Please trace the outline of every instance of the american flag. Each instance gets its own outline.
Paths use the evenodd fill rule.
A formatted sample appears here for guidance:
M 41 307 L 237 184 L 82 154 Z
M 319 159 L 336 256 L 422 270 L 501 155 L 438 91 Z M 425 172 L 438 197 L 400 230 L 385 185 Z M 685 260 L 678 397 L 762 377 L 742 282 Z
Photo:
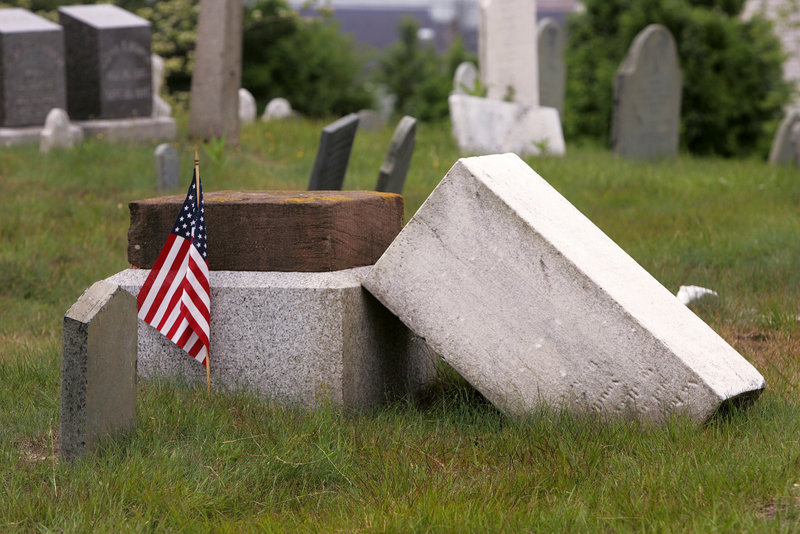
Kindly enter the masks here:
M 138 317 L 154 327 L 198 361 L 207 367 L 208 361 L 210 326 L 210 292 L 207 253 L 206 226 L 202 188 L 196 166 L 193 180 L 179 214 L 168 238 L 138 295 Z

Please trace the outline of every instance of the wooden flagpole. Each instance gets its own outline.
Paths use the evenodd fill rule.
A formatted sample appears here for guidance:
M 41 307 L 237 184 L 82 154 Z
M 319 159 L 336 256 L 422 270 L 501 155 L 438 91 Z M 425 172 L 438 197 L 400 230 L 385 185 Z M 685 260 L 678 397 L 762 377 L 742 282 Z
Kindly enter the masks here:
M 200 184 L 199 161 L 199 156 L 197 151 L 195 151 L 194 166 L 194 171 L 196 183 L 196 189 L 197 201 L 199 204 L 200 198 L 199 194 L 200 192 Z M 207 392 L 210 396 L 210 345 L 207 351 L 205 364 L 207 384 Z

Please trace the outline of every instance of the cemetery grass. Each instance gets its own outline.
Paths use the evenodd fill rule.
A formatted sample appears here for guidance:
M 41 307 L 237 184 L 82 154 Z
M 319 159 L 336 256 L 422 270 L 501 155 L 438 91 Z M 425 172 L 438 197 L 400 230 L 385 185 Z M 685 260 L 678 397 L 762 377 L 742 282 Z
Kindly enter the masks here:
M 625 161 L 596 146 L 569 146 L 567 158 L 529 158 L 527 162 L 674 293 L 682 283 L 718 290 L 720 300 L 693 309 L 763 373 L 768 388 L 753 406 L 732 409 L 697 428 L 678 415 L 661 427 L 544 410 L 520 421 L 503 416 L 444 364 L 438 384 L 419 399 L 405 399 L 364 414 L 343 413 L 330 405 L 310 413 L 260 402 L 246 395 L 206 395 L 204 389 L 171 382 L 139 382 L 137 430 L 121 439 L 104 441 L 96 454 L 70 464 L 57 460 L 62 315 L 89 285 L 126 267 L 127 202 L 156 195 L 152 153 L 154 146 L 119 146 L 98 140 L 40 157 L 36 147 L 0 149 L 0 531 L 391 531 L 788 532 L 800 529 L 800 331 L 797 323 L 800 263 L 800 172 L 755 161 L 687 158 L 649 163 Z M 192 151 L 200 151 L 204 189 L 305 189 L 312 168 L 322 122 L 297 121 L 246 126 L 238 149 L 179 141 L 184 189 L 189 182 Z M 446 127 L 421 125 L 406 190 L 406 217 L 411 216 L 459 155 Z M 392 131 L 359 132 L 344 188 L 373 189 Z

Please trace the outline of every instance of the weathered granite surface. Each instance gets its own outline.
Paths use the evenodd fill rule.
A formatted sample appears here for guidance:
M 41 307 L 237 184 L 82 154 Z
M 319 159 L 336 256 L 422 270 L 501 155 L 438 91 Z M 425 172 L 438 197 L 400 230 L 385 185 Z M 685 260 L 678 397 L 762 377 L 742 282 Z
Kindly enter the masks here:
M 436 356 L 393 315 L 361 288 L 360 281 L 371 267 L 324 273 L 234 272 L 211 270 L 211 339 L 210 370 L 212 387 L 231 391 L 246 390 L 281 404 L 312 407 L 329 402 L 351 409 L 364 410 L 388 399 L 414 394 L 435 378 Z M 195 384 L 205 384 L 205 370 L 149 325 L 139 321 L 138 361 L 139 375 L 144 378 L 180 376 Z M 108 278 L 136 296 L 149 271 L 128 269 Z
M 708 419 L 722 404 L 758 395 L 766 383 L 758 371 L 517 156 L 508 154 L 458 160 L 366 277 L 363 285 L 493 403 L 512 414 L 530 414 L 543 404 L 562 406 L 579 413 L 592 412 L 607 416 L 635 417 L 660 422 L 670 413 L 683 412 L 699 423 Z

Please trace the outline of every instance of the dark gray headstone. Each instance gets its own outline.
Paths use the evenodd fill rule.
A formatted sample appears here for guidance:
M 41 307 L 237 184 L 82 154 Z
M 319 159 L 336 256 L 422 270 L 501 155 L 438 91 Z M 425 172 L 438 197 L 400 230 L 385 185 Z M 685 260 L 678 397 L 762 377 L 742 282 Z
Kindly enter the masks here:
M 796 148 L 796 128 L 800 121 L 800 111 L 796 110 L 791 110 L 782 121 L 774 138 L 769 156 L 769 163 L 775 165 L 784 165 L 797 162 L 798 154 Z
M 171 143 L 163 143 L 158 146 L 154 153 L 155 162 L 157 177 L 157 184 L 159 191 L 164 191 L 178 188 L 179 184 L 179 162 L 177 149 Z
M 376 190 L 378 191 L 402 194 L 403 188 L 415 145 L 415 136 L 417 121 L 413 117 L 404 116 L 395 130 L 386 159 L 380 170 Z
M 623 63 L 617 71 L 614 88 L 614 108 L 612 120 L 612 148 L 617 154 L 634 158 L 650 158 L 677 155 L 678 147 L 682 86 L 682 74 L 679 67 L 675 42 L 671 34 L 663 25 L 651 24 L 637 35 Z
M 565 37 L 563 27 L 551 18 L 543 18 L 538 24 L 539 87 L 540 91 L 540 105 L 558 109 L 560 115 L 563 119 L 564 96 L 566 79 L 566 68 L 564 60 L 564 49 Z
M 64 29 L 67 81 L 67 110 L 72 120 L 112 119 L 117 118 L 151 117 L 152 107 L 151 27 L 149 22 L 121 8 L 108 4 L 68 6 L 58 8 L 59 20 Z
M 322 132 L 318 151 L 309 184 L 308 190 L 341 190 L 345 176 L 355 135 L 358 127 L 359 119 L 357 114 L 352 113 L 325 127 Z
M 0 127 L 41 126 L 52 108 L 66 108 L 65 70 L 63 32 L 61 27 L 24 9 L 0 9 Z
M 65 459 L 82 456 L 94 449 L 101 438 L 129 431 L 136 427 L 136 373 L 138 324 L 136 298 L 117 285 L 107 281 L 99 281 L 86 290 L 64 316 L 61 381 L 60 454 Z

